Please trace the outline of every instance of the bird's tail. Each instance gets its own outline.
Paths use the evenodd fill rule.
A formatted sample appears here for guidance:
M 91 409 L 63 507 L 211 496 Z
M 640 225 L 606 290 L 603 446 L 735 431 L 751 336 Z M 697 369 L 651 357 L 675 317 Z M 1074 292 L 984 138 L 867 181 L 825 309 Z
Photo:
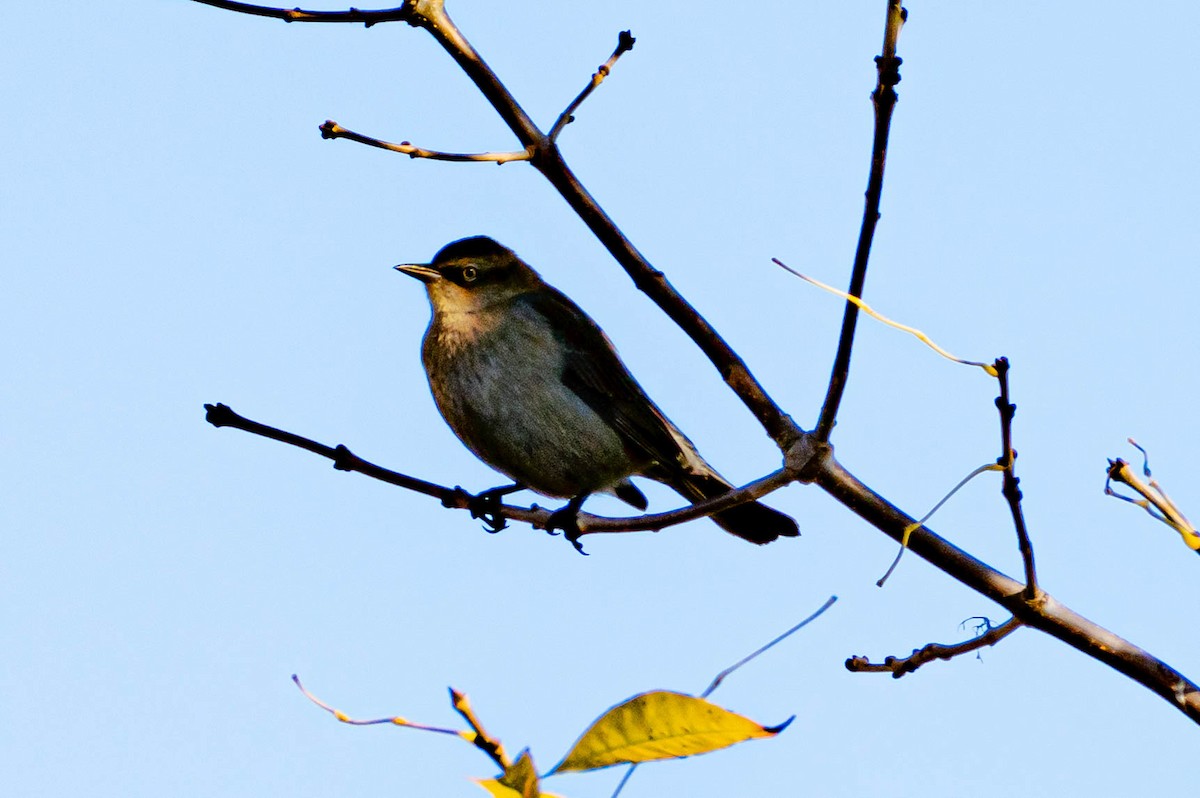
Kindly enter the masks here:
M 794 537 L 800 534 L 796 523 L 791 517 L 754 500 L 714 514 L 710 517 L 719 526 L 734 535 L 749 542 L 761 545 L 774 541 L 779 537 Z M 734 487 L 713 470 L 702 472 L 691 472 L 665 483 L 692 502 L 714 498 Z

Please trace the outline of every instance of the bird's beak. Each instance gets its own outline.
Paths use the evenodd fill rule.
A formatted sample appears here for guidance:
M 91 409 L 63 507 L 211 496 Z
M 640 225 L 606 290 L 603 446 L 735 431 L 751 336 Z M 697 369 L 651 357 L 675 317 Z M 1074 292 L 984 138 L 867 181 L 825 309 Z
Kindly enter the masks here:
M 401 264 L 394 267 L 398 271 L 415 278 L 427 284 L 437 281 L 441 276 L 437 269 L 427 264 Z

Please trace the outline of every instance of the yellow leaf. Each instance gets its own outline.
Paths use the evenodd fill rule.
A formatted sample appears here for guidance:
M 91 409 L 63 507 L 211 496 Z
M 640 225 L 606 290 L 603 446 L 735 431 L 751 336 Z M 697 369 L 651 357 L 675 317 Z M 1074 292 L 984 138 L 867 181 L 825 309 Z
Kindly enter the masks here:
M 495 798 L 557 798 L 557 796 L 540 792 L 540 781 L 527 748 L 520 754 L 515 762 L 507 768 L 499 779 L 475 780 L 478 784 Z
M 479 779 L 475 782 L 495 798 L 523 798 L 522 794 L 518 791 L 504 785 L 497 779 Z
M 564 759 L 551 773 L 591 770 L 624 763 L 636 763 L 701 754 L 751 739 L 775 736 L 790 723 L 791 719 L 777 727 L 765 727 L 745 717 L 729 711 L 700 698 L 669 691 L 653 691 L 636 696 L 610 709 L 585 732 Z

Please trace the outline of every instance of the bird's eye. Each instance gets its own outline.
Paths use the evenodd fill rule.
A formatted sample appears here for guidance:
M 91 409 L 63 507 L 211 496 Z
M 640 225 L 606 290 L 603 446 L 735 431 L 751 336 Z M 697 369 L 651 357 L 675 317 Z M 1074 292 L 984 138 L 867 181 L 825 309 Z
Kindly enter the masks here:
M 472 282 L 477 279 L 478 273 L 477 269 L 472 266 L 466 266 L 461 271 L 462 279 L 466 282 Z

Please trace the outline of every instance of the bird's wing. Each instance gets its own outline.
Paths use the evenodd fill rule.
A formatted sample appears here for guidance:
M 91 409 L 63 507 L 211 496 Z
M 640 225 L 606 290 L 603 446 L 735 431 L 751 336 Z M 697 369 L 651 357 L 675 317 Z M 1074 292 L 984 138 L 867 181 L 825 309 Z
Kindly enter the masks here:
M 682 468 L 686 472 L 711 470 L 696 451 L 694 446 L 665 416 L 645 393 L 622 362 L 604 332 L 573 302 L 559 291 L 546 286 L 542 290 L 523 295 L 519 300 L 547 319 L 554 328 L 564 334 L 566 351 L 563 364 L 562 382 L 617 431 L 634 459 L 650 461 L 669 471 Z

